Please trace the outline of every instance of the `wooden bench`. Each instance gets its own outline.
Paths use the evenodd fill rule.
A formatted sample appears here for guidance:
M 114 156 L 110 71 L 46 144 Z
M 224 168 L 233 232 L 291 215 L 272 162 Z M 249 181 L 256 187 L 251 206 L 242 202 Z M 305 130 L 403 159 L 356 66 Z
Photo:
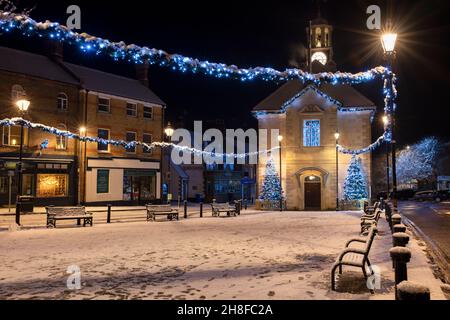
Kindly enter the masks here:
M 220 215 L 220 213 L 227 213 L 227 216 L 232 216 L 230 215 L 236 216 L 237 214 L 237 210 L 236 205 L 234 206 L 230 205 L 227 203 L 213 203 L 211 204 L 212 208 L 212 216 L 215 217 L 219 217 Z
M 77 225 L 81 224 L 82 219 L 84 228 L 87 224 L 91 226 L 93 225 L 93 214 L 90 212 L 86 212 L 85 207 L 56 207 L 50 206 L 46 207 L 47 219 L 47 228 L 56 228 L 56 220 L 77 220 Z
M 373 243 L 375 237 L 377 233 L 377 228 L 374 226 L 372 226 L 367 237 L 363 238 L 358 238 L 350 239 L 347 243 L 344 250 L 340 253 L 338 258 L 332 268 L 331 275 L 331 286 L 333 291 L 335 291 L 335 286 L 336 282 L 335 273 L 336 269 L 339 268 L 339 274 L 342 274 L 342 268 L 344 265 L 348 266 L 359 267 L 361 268 L 364 276 L 367 280 L 367 276 L 366 265 L 371 273 L 372 275 L 373 273 L 369 259 L 369 253 Z M 352 243 L 361 243 L 365 245 L 363 249 L 359 248 L 352 248 L 350 247 Z
M 171 221 L 175 219 L 179 221 L 179 213 L 178 209 L 173 209 L 172 210 L 171 205 L 146 205 L 147 217 L 147 221 L 156 221 L 156 216 L 167 216 L 167 219 Z

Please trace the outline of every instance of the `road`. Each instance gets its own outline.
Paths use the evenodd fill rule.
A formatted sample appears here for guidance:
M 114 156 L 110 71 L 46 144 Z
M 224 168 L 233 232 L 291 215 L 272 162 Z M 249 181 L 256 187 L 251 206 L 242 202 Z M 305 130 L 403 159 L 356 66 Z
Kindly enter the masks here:
M 413 222 L 424 234 L 430 238 L 446 257 L 447 262 L 450 263 L 450 202 L 434 203 L 436 202 L 417 202 L 408 201 L 404 202 L 399 202 L 400 212 Z

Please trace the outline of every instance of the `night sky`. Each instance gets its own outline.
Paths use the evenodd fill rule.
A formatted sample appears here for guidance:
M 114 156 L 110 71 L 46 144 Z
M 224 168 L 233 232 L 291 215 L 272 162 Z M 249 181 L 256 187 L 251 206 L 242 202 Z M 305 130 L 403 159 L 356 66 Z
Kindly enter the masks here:
M 288 2 L 276 1 L 133 1 L 82 1 L 76 0 L 36 1 L 15 1 L 22 7 L 37 6 L 30 15 L 38 21 L 47 19 L 65 24 L 67 17 L 65 12 L 68 5 L 77 4 L 82 8 L 82 31 L 111 40 L 148 46 L 205 60 L 235 64 L 241 67 L 266 66 L 282 69 L 294 65 L 303 54 L 308 20 L 317 17 L 316 1 L 309 0 Z M 321 13 L 334 27 L 333 37 L 336 62 L 339 70 L 356 72 L 382 64 L 382 50 L 376 33 L 366 29 L 366 8 L 372 4 L 378 4 L 382 9 L 384 18 L 391 17 L 398 30 L 399 36 L 397 51 L 396 71 L 399 77 L 399 99 L 397 116 L 398 138 L 400 144 L 412 143 L 426 135 L 435 135 L 450 141 L 450 83 L 448 73 L 450 69 L 450 13 L 448 0 L 398 1 L 355 1 L 329 0 L 321 2 Z M 233 80 L 216 79 L 198 75 L 184 74 L 152 66 L 150 78 L 151 87 L 168 105 L 167 119 L 174 121 L 183 117 L 188 128 L 194 120 L 225 119 L 228 128 L 239 127 L 256 127 L 257 123 L 250 113 L 255 105 L 276 89 L 277 85 L 258 81 L 243 83 Z M 83 54 L 76 50 L 66 50 L 66 60 L 133 77 L 133 66 L 126 63 L 113 63 L 106 57 L 97 57 Z M 377 81 L 359 88 L 382 109 L 381 83 Z M 0 36 L 0 44 L 36 50 L 37 46 L 31 41 L 25 42 L 18 36 Z M 373 138 L 381 131 L 381 124 L 377 118 Z

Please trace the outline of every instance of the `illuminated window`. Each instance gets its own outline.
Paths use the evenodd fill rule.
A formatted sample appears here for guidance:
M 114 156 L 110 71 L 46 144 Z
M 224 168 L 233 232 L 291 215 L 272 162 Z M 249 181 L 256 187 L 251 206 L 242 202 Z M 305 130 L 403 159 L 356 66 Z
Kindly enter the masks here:
M 306 147 L 316 147 L 320 146 L 320 120 L 306 120 L 304 121 L 303 130 L 303 145 Z
M 14 104 L 17 100 L 23 99 L 22 98 L 26 97 L 26 93 L 22 86 L 16 84 L 12 86 L 11 93 L 11 98 Z
M 61 136 L 56 136 L 56 150 L 66 150 L 67 148 L 67 137 Z M 66 131 L 67 129 L 67 127 L 63 124 L 59 124 L 57 128 L 60 130 Z
M 2 139 L 2 143 L 3 145 L 8 146 L 19 147 L 20 145 L 20 133 L 21 129 L 20 126 L 3 126 Z M 24 127 L 24 132 L 23 141 L 24 145 L 28 145 L 28 129 Z
M 68 109 L 68 98 L 66 94 L 64 93 L 59 93 L 57 97 L 57 110 L 60 111 L 67 111 Z
M 37 174 L 37 187 L 36 196 L 39 198 L 66 197 L 68 194 L 68 175 L 64 174 Z

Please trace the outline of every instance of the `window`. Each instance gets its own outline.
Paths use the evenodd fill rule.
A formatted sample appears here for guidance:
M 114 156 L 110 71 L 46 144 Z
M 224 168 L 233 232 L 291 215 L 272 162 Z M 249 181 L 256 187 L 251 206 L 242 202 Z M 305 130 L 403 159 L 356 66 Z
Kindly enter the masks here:
M 153 107 L 149 106 L 144 106 L 143 109 L 143 117 L 146 119 L 152 119 L 153 117 Z
M 136 133 L 134 132 L 127 132 L 126 135 L 126 142 L 132 142 L 136 140 Z M 126 148 L 126 152 L 130 153 L 134 153 L 136 152 L 136 148 L 135 146 L 131 146 Z
M 64 197 L 68 196 L 68 175 L 64 174 L 37 174 L 37 188 L 36 197 L 41 198 Z
M 98 111 L 101 112 L 106 113 L 110 113 L 110 99 L 106 98 L 102 98 L 100 96 L 98 99 Z
M 2 139 L 2 144 L 6 146 L 20 147 L 20 141 L 21 127 L 19 126 L 3 126 Z M 28 129 L 24 127 L 24 131 L 23 140 L 24 145 L 28 145 Z
M 0 176 L 0 194 L 7 194 L 9 190 L 9 177 L 4 176 Z
M 109 170 L 102 169 L 98 169 L 100 170 L 97 170 L 97 194 L 105 194 L 109 193 Z
M 306 120 L 304 121 L 303 130 L 303 145 L 306 147 L 316 147 L 320 146 L 320 120 Z
M 143 142 L 150 145 L 152 142 L 152 136 L 153 135 L 144 133 L 143 136 Z M 152 149 L 148 149 L 144 147 L 143 150 L 144 153 L 150 154 L 152 153 Z
M 60 111 L 67 111 L 68 109 L 68 98 L 66 94 L 64 93 L 59 93 L 57 97 L 57 110 Z
M 25 97 L 26 97 L 26 93 L 22 86 L 16 84 L 12 86 L 11 93 L 11 98 L 13 102 L 15 102 Z
M 98 129 L 98 137 L 105 140 L 109 140 L 110 136 L 110 133 L 108 129 Z M 98 144 L 98 148 L 97 148 L 99 152 L 109 152 L 109 144 L 99 142 Z
M 127 116 L 133 117 L 137 117 L 137 105 L 133 103 L 127 103 L 126 110 Z
M 56 150 L 66 150 L 67 148 L 67 137 L 61 136 L 56 136 Z M 60 130 L 66 131 L 67 129 L 67 127 L 63 124 L 59 124 L 57 128 Z

